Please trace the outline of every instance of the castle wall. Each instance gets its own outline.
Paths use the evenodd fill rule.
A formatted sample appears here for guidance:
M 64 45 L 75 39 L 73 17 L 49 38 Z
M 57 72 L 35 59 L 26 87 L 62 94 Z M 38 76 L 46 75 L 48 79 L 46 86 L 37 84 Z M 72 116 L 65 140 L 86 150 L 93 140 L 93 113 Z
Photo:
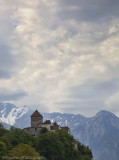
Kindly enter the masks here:
M 40 132 L 43 127 L 46 127 L 49 131 L 53 131 L 53 132 L 60 129 L 65 129 L 69 134 L 70 132 L 70 131 L 68 127 L 62 127 L 55 122 L 56 123 L 51 123 L 51 121 L 50 120 L 46 120 L 43 124 L 43 116 L 36 110 L 31 116 L 31 127 L 25 128 L 24 127 L 24 131 L 25 131 L 35 136 L 41 135 L 40 134 Z
M 66 127 L 62 127 L 60 128 L 68 132 L 69 134 L 70 132 L 70 131 L 69 127 L 65 126 Z
M 51 124 L 42 124 L 42 127 L 46 127 L 50 132 L 50 128 Z
M 39 135 L 42 128 L 40 127 L 35 128 L 37 127 L 27 127 L 29 128 L 24 128 L 24 132 L 25 131 L 35 136 L 38 136 Z
M 60 125 L 51 125 L 50 129 L 51 131 L 55 131 L 61 129 Z
M 43 118 L 41 117 L 31 117 L 31 127 L 36 127 L 41 126 L 39 125 L 43 123 Z
M 74 145 L 74 149 L 78 150 L 78 140 L 77 142 L 74 138 L 73 143 Z

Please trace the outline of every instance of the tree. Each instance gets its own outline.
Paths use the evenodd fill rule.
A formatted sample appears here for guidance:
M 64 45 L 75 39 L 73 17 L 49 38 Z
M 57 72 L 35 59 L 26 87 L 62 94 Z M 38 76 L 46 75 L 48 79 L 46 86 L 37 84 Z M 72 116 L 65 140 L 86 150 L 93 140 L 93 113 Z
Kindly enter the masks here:
M 3 128 L 4 128 L 2 124 L 0 122 L 0 129 Z
M 70 134 L 66 132 L 68 131 L 62 130 L 57 130 L 56 133 L 57 134 L 59 139 L 63 146 L 65 155 L 65 159 L 71 160 L 74 159 L 74 156 L 76 160 L 76 158 L 73 142 L 73 136 Z
M 13 160 L 20 159 L 24 159 L 22 160 L 28 159 L 28 160 L 32 158 L 35 160 L 38 159 L 39 155 L 34 148 L 29 145 L 25 144 L 20 144 L 18 145 L 14 148 L 12 149 L 9 155 L 11 157 L 12 157 Z
M 47 131 L 48 133 L 48 129 L 45 127 L 43 127 L 40 132 L 42 134 L 46 133 Z
M 79 142 L 78 147 L 78 149 L 75 149 L 74 146 L 74 139 L 72 135 L 68 133 L 64 130 L 58 130 L 55 132 L 47 132 L 43 134 L 41 134 L 38 138 L 38 143 L 39 141 L 38 147 L 38 151 L 40 154 L 40 155 L 44 156 L 49 160 L 82 160 L 91 160 L 92 156 L 91 157 L 92 152 L 90 151 L 88 147 L 85 146 L 80 144 Z
M 2 157 L 6 155 L 7 151 L 6 144 L 4 142 L 0 142 L 0 160 L 4 159 Z
M 56 133 L 54 132 L 48 132 L 46 133 L 45 133 L 39 136 L 38 141 L 39 139 L 39 144 L 38 148 L 40 155 L 46 157 L 46 159 L 51 160 L 64 160 L 63 146 L 61 142 L 60 142 Z
M 45 156 L 47 159 L 52 160 L 73 160 L 73 159 L 77 160 L 76 158 L 76 154 L 73 143 L 73 136 L 72 136 L 64 130 L 58 130 L 55 132 L 48 132 L 39 136 L 39 147 L 38 147 L 40 155 Z
M 40 155 L 45 157 L 49 160 L 91 160 L 92 158 L 92 154 L 91 150 L 87 147 L 78 142 L 78 149 L 75 149 L 74 146 L 74 137 L 70 134 L 68 133 L 64 130 L 58 130 L 54 132 L 46 130 L 48 129 L 46 128 L 42 128 L 41 133 L 38 137 L 36 137 L 22 130 L 17 128 L 11 127 L 11 129 L 9 130 L 4 129 L 2 125 L 0 125 L 0 157 L 1 155 L 0 160 L 2 160 L 2 156 L 6 156 L 8 155 L 13 157 L 11 158 L 14 160 L 13 156 L 17 156 L 19 160 L 21 156 L 23 160 L 24 159 L 30 160 L 25 156 L 29 156 L 36 157 Z M 40 157 L 40 160 L 44 158 L 42 158 Z
M 79 141 L 78 144 L 78 151 L 80 152 L 81 156 L 81 160 L 91 160 L 93 157 L 92 153 L 88 146 L 87 147 L 84 145 L 82 145 Z
M 5 133 L 6 132 L 8 131 L 6 130 L 5 130 L 2 124 L 0 122 L 0 139 Z

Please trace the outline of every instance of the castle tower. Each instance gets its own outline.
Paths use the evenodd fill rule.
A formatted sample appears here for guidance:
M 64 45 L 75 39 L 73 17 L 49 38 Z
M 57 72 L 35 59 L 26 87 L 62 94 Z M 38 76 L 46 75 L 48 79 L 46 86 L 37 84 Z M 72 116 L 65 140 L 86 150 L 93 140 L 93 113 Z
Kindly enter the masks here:
M 40 126 L 43 122 L 43 116 L 36 110 L 31 116 L 31 127 L 36 127 Z

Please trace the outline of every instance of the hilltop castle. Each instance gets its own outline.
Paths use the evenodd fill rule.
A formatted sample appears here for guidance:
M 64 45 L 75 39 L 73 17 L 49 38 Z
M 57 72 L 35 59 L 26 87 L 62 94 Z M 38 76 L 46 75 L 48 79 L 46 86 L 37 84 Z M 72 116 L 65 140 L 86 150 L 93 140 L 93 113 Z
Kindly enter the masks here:
M 45 120 L 47 121 L 43 122 L 43 116 L 36 110 L 31 116 L 31 127 L 24 128 L 24 131 L 26 131 L 35 136 L 38 136 L 39 135 L 42 128 L 45 127 L 50 131 L 55 131 L 60 129 L 64 129 L 65 130 L 69 133 L 70 133 L 70 128 L 69 130 L 68 126 L 62 127 L 55 122 L 56 123 L 51 123 L 51 121 L 49 120 Z

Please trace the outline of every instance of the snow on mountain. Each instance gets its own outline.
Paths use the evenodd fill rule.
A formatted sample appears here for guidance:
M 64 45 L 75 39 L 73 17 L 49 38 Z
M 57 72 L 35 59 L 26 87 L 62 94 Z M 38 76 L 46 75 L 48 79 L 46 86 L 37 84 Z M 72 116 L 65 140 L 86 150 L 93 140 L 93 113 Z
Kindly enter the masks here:
M 28 113 L 29 108 L 26 106 L 20 108 L 15 106 L 15 105 L 8 103 L 2 104 L 4 103 L 0 103 L 0 121 L 6 123 L 10 125 L 14 125 L 17 119 L 18 119 L 23 116 L 27 111 Z
M 94 160 L 114 160 L 118 160 L 119 154 L 118 150 L 119 146 L 119 118 L 112 113 L 111 113 L 107 111 L 99 111 L 94 117 L 88 118 L 80 124 L 79 124 L 75 126 L 74 127 L 72 131 L 73 135 L 81 142 L 86 145 L 90 146 L 91 150 L 92 149 L 94 157 Z
M 3 122 L 0 123 L 4 126 L 4 128 L 9 130 L 11 127 L 12 126 Z
M 44 118 L 44 120 L 48 119 L 52 121 L 50 122 L 56 122 L 62 126 L 69 126 L 72 131 L 72 127 L 73 128 L 75 124 L 79 124 L 80 123 L 87 118 L 79 114 L 77 115 L 69 114 L 63 113 L 65 114 L 59 113 L 54 113 L 56 112 L 52 113 L 42 113 L 42 114 Z
M 77 115 L 69 114 L 63 113 L 65 114 L 59 113 L 40 113 L 44 116 L 44 121 L 49 118 L 52 122 L 56 122 L 55 121 L 62 126 L 69 126 L 72 135 L 82 143 L 89 146 L 92 149 L 94 157 L 94 160 L 118 160 L 119 154 L 118 150 L 119 146 L 119 118 L 112 113 L 104 110 L 99 112 L 93 117 L 87 118 L 79 114 Z M 14 125 L 16 127 L 20 128 L 24 128 L 30 126 L 30 118 L 31 114 L 35 111 L 29 109 L 27 106 L 25 106 L 20 108 L 15 106 L 15 105 L 7 103 L 6 104 L 0 103 L 0 121 L 1 121 L 10 125 Z

